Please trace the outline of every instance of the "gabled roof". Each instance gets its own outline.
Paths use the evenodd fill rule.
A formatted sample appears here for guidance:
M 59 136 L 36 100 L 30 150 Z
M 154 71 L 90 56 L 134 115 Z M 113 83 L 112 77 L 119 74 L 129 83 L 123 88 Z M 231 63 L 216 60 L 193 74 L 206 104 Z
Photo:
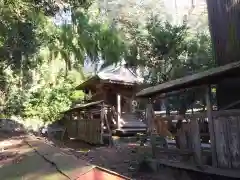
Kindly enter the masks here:
M 104 69 L 98 73 L 99 78 L 103 80 L 109 80 L 118 82 L 122 82 L 135 84 L 136 83 L 138 84 L 143 82 L 143 78 L 141 78 L 134 73 L 128 68 L 124 66 L 119 66 L 115 67 L 108 67 Z
M 75 88 L 79 90 L 85 87 L 92 82 L 96 81 L 97 80 L 101 80 L 105 81 L 109 83 L 115 83 L 119 84 L 128 85 L 142 84 L 144 79 L 138 76 L 129 69 L 130 68 L 125 67 L 125 65 L 120 65 L 118 66 L 109 66 L 105 68 L 97 74 L 93 76 L 78 86 L 79 87 Z
M 168 93 L 179 90 L 198 86 L 212 84 L 216 84 L 220 81 L 225 78 L 240 77 L 240 61 L 232 63 L 226 65 L 214 68 L 195 74 L 191 75 L 164 83 L 144 89 L 137 93 L 136 96 L 141 97 L 150 97 L 159 94 L 164 93 Z

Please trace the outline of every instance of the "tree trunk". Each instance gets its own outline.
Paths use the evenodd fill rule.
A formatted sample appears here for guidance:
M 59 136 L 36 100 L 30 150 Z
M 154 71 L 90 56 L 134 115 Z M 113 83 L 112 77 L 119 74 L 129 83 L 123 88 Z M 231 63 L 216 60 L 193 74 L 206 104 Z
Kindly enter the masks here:
M 215 59 L 218 66 L 224 65 L 233 62 L 240 60 L 240 18 L 239 14 L 240 10 L 240 4 L 239 0 L 207 0 L 208 12 L 209 20 L 209 24 L 213 45 Z M 240 87 L 240 79 L 236 79 L 232 80 L 226 79 L 217 85 L 217 104 L 219 109 L 223 108 L 237 100 L 240 100 L 240 93 L 239 95 Z M 240 108 L 240 104 L 239 107 L 231 107 L 234 108 Z

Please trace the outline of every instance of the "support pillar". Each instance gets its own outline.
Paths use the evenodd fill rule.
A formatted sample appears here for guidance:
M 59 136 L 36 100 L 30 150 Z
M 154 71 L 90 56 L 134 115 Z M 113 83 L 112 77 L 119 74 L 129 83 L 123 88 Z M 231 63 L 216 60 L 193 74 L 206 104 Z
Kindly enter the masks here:
M 212 114 L 212 109 L 211 92 L 211 87 L 210 85 L 206 87 L 206 94 L 205 92 L 206 99 L 207 113 L 208 123 L 210 138 L 211 144 L 212 160 L 212 165 L 215 167 L 217 167 L 217 161 L 216 146 L 215 135 L 213 119 Z
M 150 134 L 150 138 L 152 149 L 152 155 L 154 159 L 156 156 L 156 136 L 154 132 L 154 113 L 152 101 L 153 100 L 149 99 L 146 110 L 146 120 L 148 128 L 147 133 L 149 136 Z
M 105 113 L 104 104 L 102 103 L 100 115 L 100 125 L 101 127 L 100 132 L 101 130 L 100 135 L 101 133 L 100 138 L 100 144 L 104 144 L 103 138 L 104 134 L 104 117 Z
M 117 129 L 121 128 L 120 127 L 121 112 L 121 95 L 119 94 L 117 94 Z
M 134 112 L 133 107 L 133 98 L 132 96 L 129 100 L 129 111 L 130 113 Z

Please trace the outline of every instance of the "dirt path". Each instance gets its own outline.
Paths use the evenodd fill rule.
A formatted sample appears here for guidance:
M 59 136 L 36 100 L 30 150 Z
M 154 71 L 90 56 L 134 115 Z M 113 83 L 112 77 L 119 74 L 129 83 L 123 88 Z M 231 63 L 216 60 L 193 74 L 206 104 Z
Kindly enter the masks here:
M 37 141 L 35 136 L 32 140 L 26 140 L 26 136 L 19 136 L 21 135 L 13 136 L 12 134 L 8 135 L 0 135 L 0 149 L 2 149 L 0 157 L 0 180 L 15 180 L 19 179 L 30 180 L 32 179 L 37 180 L 52 180 L 57 179 L 61 180 L 70 179 L 77 179 L 80 173 L 86 170 L 86 168 L 94 168 L 91 166 L 86 165 L 86 162 L 114 171 L 122 175 L 138 180 L 179 180 L 173 172 L 167 168 L 163 168 L 156 172 L 140 172 L 138 162 L 145 156 L 136 151 L 136 147 L 132 144 L 123 144 L 113 147 L 95 147 L 80 141 L 70 141 L 63 143 L 55 142 L 57 141 L 52 142 L 43 138 L 38 138 Z M 59 166 L 54 166 L 53 162 L 57 163 Z M 59 168 L 61 169 L 61 173 L 59 173 Z M 47 158 L 50 162 L 46 161 Z M 65 155 L 62 154 L 64 151 Z M 74 154 L 75 160 L 73 157 Z
M 82 175 L 98 166 L 111 170 L 136 180 L 189 180 L 193 179 L 197 180 L 208 179 L 213 176 L 204 176 L 200 173 L 191 173 L 187 171 L 172 168 L 162 167 L 156 173 L 139 171 L 139 167 L 138 163 L 145 155 L 138 152 L 136 146 L 132 144 L 121 144 L 120 146 L 110 147 L 96 147 L 77 141 L 70 141 L 64 144 L 55 141 L 54 143 L 43 138 L 37 138 L 34 136 L 27 136 L 23 134 L 0 134 L 0 180 L 59 180 L 76 179 L 80 180 Z M 214 178 L 220 180 L 218 176 Z M 222 178 L 221 180 L 226 180 L 226 178 Z
M 53 142 L 63 150 L 71 154 L 73 154 L 80 159 L 87 161 L 95 165 L 100 166 L 136 180 L 176 180 L 175 175 L 168 169 L 164 168 L 156 173 L 152 172 L 140 172 L 138 169 L 138 162 L 144 157 L 136 151 L 136 145 L 129 143 L 122 144 L 118 146 L 114 147 L 98 147 L 92 146 L 81 141 L 73 140 L 65 143 L 59 142 L 57 141 Z
M 25 143 L 24 139 L 26 138 L 24 134 L 21 134 L 12 132 L 10 133 L 0 133 L 0 179 L 3 180 L 33 180 L 31 179 L 38 180 L 66 180 L 67 178 L 57 171 L 51 164 L 47 162 L 32 149 L 29 145 Z
M 136 150 L 136 146 L 129 144 L 123 144 L 113 147 L 95 147 L 80 141 L 69 141 L 64 143 L 54 142 L 41 138 L 36 139 L 32 141 L 28 140 L 26 145 L 26 136 L 12 136 L 0 135 L 1 140 L 0 142 L 0 146 L 3 150 L 0 156 L 0 180 L 15 180 L 19 179 L 30 180 L 32 179 L 37 180 L 52 180 L 57 179 L 61 180 L 70 179 L 76 179 L 83 168 L 92 168 L 83 163 L 88 162 L 94 165 L 102 167 L 113 171 L 136 180 L 179 180 L 173 172 L 167 168 L 164 168 L 155 173 L 151 172 L 140 172 L 138 169 L 138 163 L 143 157 Z M 59 173 L 58 169 L 53 166 L 53 161 L 58 164 L 58 168 L 60 167 L 62 173 Z M 69 155 L 61 156 L 62 152 Z M 44 158 L 50 159 L 50 163 L 45 160 Z M 74 154 L 75 159 L 72 158 Z M 38 153 L 35 152 L 36 149 Z
M 52 145 L 52 143 L 43 139 L 44 138 L 38 138 L 34 136 L 25 135 L 19 136 L 14 136 L 9 137 L 5 134 L 0 135 L 1 139 L 0 144 L 1 151 L 0 158 L 0 179 L 3 180 L 53 180 L 80 180 L 84 177 L 81 176 L 86 176 L 91 179 L 100 180 L 114 176 L 120 177 L 115 179 L 129 179 L 115 173 L 112 173 L 100 168 L 98 168 L 84 160 L 78 158 L 68 151 Z

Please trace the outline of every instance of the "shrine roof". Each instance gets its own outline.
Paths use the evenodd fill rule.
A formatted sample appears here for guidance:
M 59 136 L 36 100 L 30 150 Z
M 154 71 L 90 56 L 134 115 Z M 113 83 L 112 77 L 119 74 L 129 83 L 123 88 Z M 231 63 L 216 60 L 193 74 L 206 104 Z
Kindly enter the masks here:
M 133 85 L 142 84 L 144 79 L 138 76 L 128 68 L 124 66 L 111 66 L 104 68 L 104 69 L 95 75 L 91 77 L 84 82 L 75 88 L 78 90 L 80 90 L 84 88 L 89 85 L 94 84 L 102 80 L 103 82 L 115 84 L 130 85 L 130 86 Z

